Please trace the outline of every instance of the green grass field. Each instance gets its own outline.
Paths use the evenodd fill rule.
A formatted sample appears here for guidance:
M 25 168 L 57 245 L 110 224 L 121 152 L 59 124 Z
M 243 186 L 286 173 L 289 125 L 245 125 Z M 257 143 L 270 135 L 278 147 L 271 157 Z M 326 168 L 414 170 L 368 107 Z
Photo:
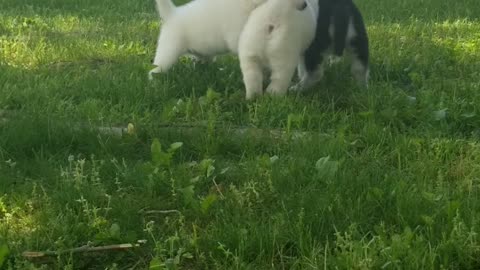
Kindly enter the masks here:
M 0 0 L 0 269 L 480 269 L 480 4 L 478 0 L 357 0 L 367 24 L 371 42 L 371 80 L 369 90 L 357 89 L 345 61 L 328 69 L 324 80 L 310 93 L 279 98 L 265 97 L 246 103 L 237 58 L 227 56 L 212 64 L 195 64 L 184 58 L 169 73 L 158 76 L 151 84 L 147 79 L 160 25 L 153 1 L 115 0 Z M 132 243 L 147 239 L 146 244 L 125 251 L 69 252 L 74 247 Z M 30 260 L 21 255 L 26 251 L 57 251 L 57 255 Z M 121 136 L 112 132 L 131 123 L 135 127 Z

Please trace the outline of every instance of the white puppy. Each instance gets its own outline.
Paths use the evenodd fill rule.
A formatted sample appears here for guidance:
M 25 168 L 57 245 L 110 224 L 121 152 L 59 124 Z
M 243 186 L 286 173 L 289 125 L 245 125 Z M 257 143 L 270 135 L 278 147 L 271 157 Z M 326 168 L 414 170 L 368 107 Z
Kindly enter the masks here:
M 285 94 L 289 86 L 297 66 L 302 58 L 304 53 L 314 38 L 318 13 L 318 0 L 268 0 L 252 12 L 240 36 L 239 45 L 239 53 L 240 65 L 246 90 L 246 98 L 250 99 L 263 93 L 263 68 L 268 68 L 271 73 L 270 82 L 266 90 L 269 93 L 279 95 Z
M 188 54 L 192 55 L 198 58 L 208 58 L 216 55 L 230 52 L 238 54 L 238 42 L 240 34 L 252 10 L 267 0 L 195 0 L 179 7 L 175 7 L 171 0 L 156 0 L 157 8 L 163 22 L 157 45 L 156 53 L 153 64 L 158 67 L 152 69 L 149 73 L 149 78 L 152 79 L 152 74 L 164 72 L 168 70 L 178 59 L 181 55 Z

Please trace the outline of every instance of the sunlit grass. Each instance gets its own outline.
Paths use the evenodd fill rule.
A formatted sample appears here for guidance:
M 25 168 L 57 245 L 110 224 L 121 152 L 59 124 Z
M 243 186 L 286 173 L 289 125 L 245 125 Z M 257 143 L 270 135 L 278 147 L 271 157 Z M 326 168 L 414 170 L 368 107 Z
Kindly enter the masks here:
M 2 17 L 4 32 L 0 40 L 0 56 L 5 64 L 10 66 L 30 69 L 45 65 L 68 61 L 84 61 L 88 59 L 107 59 L 145 55 L 150 50 L 147 46 L 145 38 L 158 28 L 158 23 L 148 23 L 144 20 L 134 24 L 119 23 L 107 25 L 99 19 L 89 18 L 80 18 L 76 16 L 57 16 L 51 17 L 40 16 L 26 17 Z M 123 31 L 130 33 L 137 33 L 133 28 L 138 28 L 139 23 L 147 33 L 124 35 Z

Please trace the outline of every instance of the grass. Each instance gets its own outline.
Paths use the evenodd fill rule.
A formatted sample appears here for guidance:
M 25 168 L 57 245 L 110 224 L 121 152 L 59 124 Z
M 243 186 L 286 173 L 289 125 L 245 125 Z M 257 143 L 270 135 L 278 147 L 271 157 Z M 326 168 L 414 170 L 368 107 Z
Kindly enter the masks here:
M 410 0 L 357 1 L 366 21 L 371 41 L 371 87 L 367 90 L 356 89 L 345 62 L 332 67 L 315 90 L 303 95 L 274 98 L 265 97 L 253 102 L 246 102 L 238 62 L 234 57 L 222 57 L 216 64 L 196 65 L 184 59 L 166 74 L 158 76 L 152 84 L 147 79 L 159 26 L 153 1 L 0 0 L 0 182 L 0 269 L 439 269 L 478 269 L 480 265 L 480 142 L 480 26 L 478 1 Z M 20 254 L 25 251 L 60 251 L 88 244 L 97 245 L 133 243 L 142 238 L 148 241 L 143 247 L 125 252 L 107 252 L 92 254 L 62 254 L 45 263 L 27 260 Z M 99 132 L 98 126 L 122 126 L 132 122 L 136 130 L 121 137 Z M 272 136 L 260 130 L 284 131 L 283 135 Z M 149 210 L 177 210 L 171 213 L 153 213 Z M 237 131 L 245 126 L 253 129 L 243 133 Z

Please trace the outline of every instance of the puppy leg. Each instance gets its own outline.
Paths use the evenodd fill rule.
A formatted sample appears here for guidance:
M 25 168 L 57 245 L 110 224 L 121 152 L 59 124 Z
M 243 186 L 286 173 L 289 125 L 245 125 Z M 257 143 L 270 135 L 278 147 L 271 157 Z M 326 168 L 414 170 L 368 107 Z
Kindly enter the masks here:
M 262 94 L 263 90 L 262 91 L 263 83 L 263 71 L 261 66 L 254 57 L 244 57 L 240 56 L 240 65 L 243 76 L 243 79 L 246 90 L 246 99 L 251 100 L 257 96 Z
M 307 49 L 302 57 L 299 66 L 299 70 L 304 68 L 306 72 L 302 74 L 299 72 L 300 82 L 293 86 L 291 90 L 306 90 L 314 85 L 322 79 L 324 72 L 324 64 L 327 53 L 331 43 L 331 38 L 329 35 L 330 15 L 328 14 L 328 10 L 320 8 L 321 12 L 318 18 L 316 33 L 313 41 Z
M 349 45 L 350 47 L 352 61 L 351 66 L 351 72 L 356 81 L 363 87 L 368 88 L 369 70 L 368 63 L 369 59 L 369 55 L 368 40 L 366 35 L 358 35 L 351 40 Z
M 300 87 L 300 82 L 304 81 L 307 77 L 308 75 L 308 71 L 305 64 L 304 56 L 302 56 L 299 61 L 298 65 L 297 66 L 297 73 L 299 80 L 299 82 L 289 88 L 290 91 L 298 91 L 305 90 Z
M 270 83 L 266 89 L 267 93 L 275 95 L 285 95 L 288 89 L 294 75 L 296 67 L 296 63 L 298 63 L 298 59 L 291 59 L 283 55 L 284 59 L 279 58 L 275 57 L 270 60 L 271 66 L 271 72 Z
M 179 38 L 175 35 L 169 35 L 168 32 L 162 35 L 161 35 L 157 46 L 156 53 L 153 64 L 158 66 L 151 70 L 150 70 L 148 74 L 149 80 L 153 80 L 153 73 L 159 73 L 166 72 L 178 59 L 185 51 Z
M 213 63 L 215 61 L 215 57 L 206 56 L 197 54 L 189 54 L 189 58 L 195 63 L 204 64 Z
M 319 60 L 319 63 L 317 67 L 312 71 L 308 72 L 302 59 L 298 67 L 298 71 L 300 80 L 297 84 L 291 87 L 291 90 L 296 91 L 302 91 L 307 89 L 311 87 L 321 80 L 323 77 L 324 73 L 324 69 L 323 56 L 320 56 L 318 62 Z
M 367 65 L 356 56 L 355 55 L 352 59 L 351 72 L 353 76 L 358 83 L 362 87 L 368 88 L 368 84 L 369 70 Z
M 308 71 L 306 67 L 305 62 L 304 56 L 303 55 L 300 59 L 299 63 L 297 67 L 297 71 L 300 81 L 304 79 L 307 75 L 308 77 Z

